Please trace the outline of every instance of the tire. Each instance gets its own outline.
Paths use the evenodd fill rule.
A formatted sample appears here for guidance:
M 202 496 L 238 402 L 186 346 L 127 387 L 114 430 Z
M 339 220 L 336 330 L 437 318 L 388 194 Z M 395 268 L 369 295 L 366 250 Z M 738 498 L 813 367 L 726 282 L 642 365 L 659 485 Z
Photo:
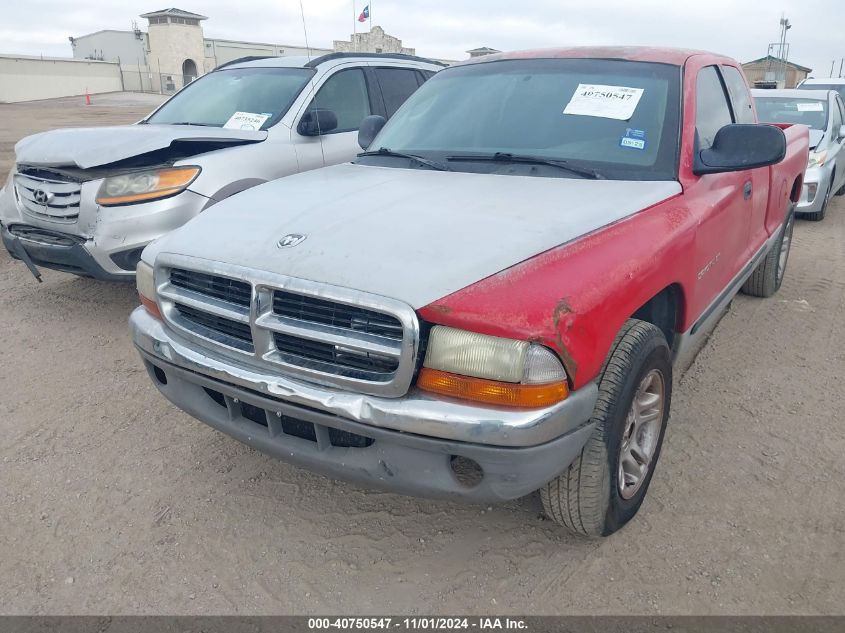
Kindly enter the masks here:
M 589 536 L 607 536 L 619 529 L 635 516 L 646 494 L 660 451 L 669 415 L 672 387 L 672 370 L 670 349 L 661 330 L 647 322 L 629 319 L 617 336 L 599 379 L 599 392 L 592 419 L 596 425 L 595 430 L 577 458 L 563 473 L 540 489 L 541 502 L 547 517 L 577 534 Z M 662 391 L 662 401 L 657 413 L 649 410 L 650 423 L 642 422 L 640 428 L 648 426 L 651 455 L 637 487 L 624 488 L 620 476 L 620 463 L 624 448 L 632 444 L 624 439 L 632 424 L 635 399 L 640 402 L 641 387 L 647 379 L 659 375 Z
M 817 212 L 813 213 L 805 213 L 801 215 L 802 219 L 805 219 L 809 221 L 820 221 L 825 218 L 832 192 L 833 180 L 830 181 L 821 209 Z
M 795 214 L 790 210 L 779 236 L 765 258 L 752 273 L 741 289 L 744 294 L 757 297 L 768 298 L 777 292 L 781 286 L 784 278 L 789 255 L 791 248 Z

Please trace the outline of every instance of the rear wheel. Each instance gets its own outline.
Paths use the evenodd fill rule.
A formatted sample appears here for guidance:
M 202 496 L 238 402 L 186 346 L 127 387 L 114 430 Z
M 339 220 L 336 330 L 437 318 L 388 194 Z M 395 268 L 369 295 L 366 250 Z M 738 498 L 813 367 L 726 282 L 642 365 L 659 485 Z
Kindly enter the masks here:
M 540 490 L 541 499 L 545 512 L 551 519 L 576 533 L 591 536 L 606 536 L 619 529 L 635 516 L 646 494 L 660 451 L 669 414 L 672 386 L 671 351 L 661 330 L 648 322 L 631 319 L 625 325 L 615 341 L 599 381 L 599 394 L 593 415 L 595 430 L 579 456 L 563 473 Z
M 743 293 L 752 296 L 767 298 L 773 295 L 779 289 L 782 284 L 791 248 L 794 226 L 794 212 L 790 211 L 782 228 L 780 235 L 764 259 L 753 272 L 741 289 Z

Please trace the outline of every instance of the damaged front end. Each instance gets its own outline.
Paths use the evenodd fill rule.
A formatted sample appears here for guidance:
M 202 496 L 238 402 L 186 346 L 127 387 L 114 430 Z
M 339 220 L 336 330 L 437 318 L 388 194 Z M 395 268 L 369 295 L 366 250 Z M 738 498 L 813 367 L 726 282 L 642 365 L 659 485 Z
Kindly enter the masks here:
M 99 165 L 85 149 L 72 159 L 70 150 L 53 147 L 44 154 L 36 150 L 43 142 L 20 142 L 18 162 L 0 196 L 0 237 L 11 256 L 22 261 L 40 282 L 40 267 L 103 280 L 132 280 L 141 251 L 151 241 L 190 220 L 207 204 L 208 198 L 188 189 L 200 174 L 200 166 L 176 164 L 199 154 L 260 139 L 229 138 L 213 136 L 209 138 L 172 139 L 166 146 Z M 102 151 L 102 158 L 118 156 L 114 152 Z M 61 158 L 65 164 L 49 164 Z M 55 133 L 45 133 L 44 139 Z

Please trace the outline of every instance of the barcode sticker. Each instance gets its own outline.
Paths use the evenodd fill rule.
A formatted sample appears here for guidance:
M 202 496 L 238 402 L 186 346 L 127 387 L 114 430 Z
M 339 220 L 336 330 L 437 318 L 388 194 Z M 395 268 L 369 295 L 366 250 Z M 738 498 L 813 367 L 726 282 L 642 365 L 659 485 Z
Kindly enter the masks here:
M 571 99 L 563 111 L 564 114 L 599 117 L 621 120 L 627 120 L 631 118 L 644 92 L 644 89 L 618 86 L 613 86 L 594 84 L 579 84 Z

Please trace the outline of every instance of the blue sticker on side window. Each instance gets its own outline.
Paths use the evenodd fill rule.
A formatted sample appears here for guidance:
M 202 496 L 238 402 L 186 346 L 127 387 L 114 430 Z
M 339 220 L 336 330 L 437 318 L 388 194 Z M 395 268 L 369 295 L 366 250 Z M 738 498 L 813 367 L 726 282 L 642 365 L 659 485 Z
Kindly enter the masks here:
M 639 150 L 645 150 L 647 144 L 645 131 L 631 128 L 626 128 L 625 135 L 620 139 L 619 146 L 622 147 Z

